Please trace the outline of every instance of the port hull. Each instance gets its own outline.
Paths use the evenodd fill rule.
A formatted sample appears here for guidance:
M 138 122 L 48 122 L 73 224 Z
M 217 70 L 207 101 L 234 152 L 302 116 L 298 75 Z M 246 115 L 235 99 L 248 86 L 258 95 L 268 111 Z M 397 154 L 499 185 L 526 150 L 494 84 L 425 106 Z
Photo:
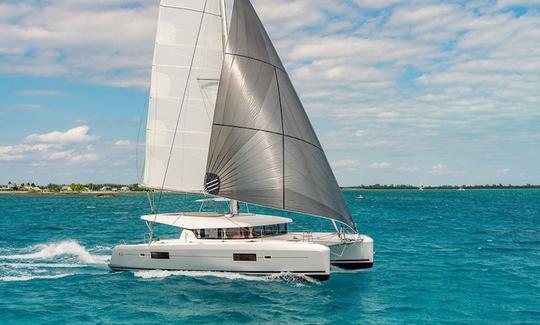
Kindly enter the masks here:
M 121 245 L 114 247 L 109 268 L 115 271 L 141 270 L 198 271 L 229 272 L 256 275 L 273 275 L 283 273 L 303 275 L 326 281 L 330 273 L 330 249 L 326 246 L 314 243 L 294 243 L 268 240 L 262 241 L 223 241 L 219 240 L 202 242 L 183 242 L 179 240 L 169 240 L 165 241 L 156 241 L 151 244 L 131 245 Z

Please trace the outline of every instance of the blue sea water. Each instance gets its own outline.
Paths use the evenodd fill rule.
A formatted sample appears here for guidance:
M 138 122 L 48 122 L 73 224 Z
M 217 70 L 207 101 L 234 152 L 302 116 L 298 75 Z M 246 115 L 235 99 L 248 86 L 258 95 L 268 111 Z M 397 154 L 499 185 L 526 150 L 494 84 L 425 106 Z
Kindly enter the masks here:
M 287 279 L 250 277 L 234 274 L 150 271 L 131 273 L 113 273 L 108 270 L 106 263 L 112 247 L 121 240 L 132 242 L 142 241 L 147 227 L 138 217 L 148 211 L 146 196 L 130 195 L 106 199 L 89 196 L 26 196 L 0 195 L 0 324 L 53 324 L 76 323 L 131 324 L 166 323 L 250 323 L 339 324 L 454 323 L 491 324 L 495 323 L 540 324 L 540 190 L 471 190 L 467 191 L 373 191 L 345 192 L 347 203 L 362 231 L 375 239 L 375 266 L 371 269 L 352 273 L 336 272 L 328 282 L 319 283 Z M 164 210 L 197 209 L 192 196 L 166 195 L 163 201 Z M 317 219 L 295 216 L 297 229 L 319 229 L 322 223 Z M 176 231 L 160 227 L 160 236 L 178 235 Z M 360 192 L 365 199 L 356 199 Z

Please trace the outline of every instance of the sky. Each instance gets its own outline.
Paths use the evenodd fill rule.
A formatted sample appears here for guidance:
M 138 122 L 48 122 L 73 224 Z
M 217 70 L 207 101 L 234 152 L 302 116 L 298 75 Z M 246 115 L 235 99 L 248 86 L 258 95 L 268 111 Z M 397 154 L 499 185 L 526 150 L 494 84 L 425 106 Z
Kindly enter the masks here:
M 476 1 L 386 0 L 252 0 L 279 52 L 317 132 L 340 185 L 373 184 L 513 184 L 540 183 L 540 0 L 480 0 Z M 143 152 L 135 145 L 142 140 L 141 119 L 145 118 L 157 16 L 158 0 L 2 0 L 0 6 L 0 184 L 25 182 L 48 183 L 94 182 L 139 183 Z

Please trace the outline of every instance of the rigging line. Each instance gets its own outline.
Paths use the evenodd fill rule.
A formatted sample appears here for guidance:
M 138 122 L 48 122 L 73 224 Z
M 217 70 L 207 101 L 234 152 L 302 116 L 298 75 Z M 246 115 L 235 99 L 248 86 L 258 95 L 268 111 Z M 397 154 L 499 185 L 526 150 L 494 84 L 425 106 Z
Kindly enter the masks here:
M 141 137 L 143 120 L 145 111 L 148 111 L 149 104 L 149 100 L 145 100 L 145 104 L 142 109 L 141 112 L 139 122 L 139 126 L 137 136 L 137 140 L 135 148 L 135 159 L 137 179 L 139 184 L 143 183 L 142 176 L 138 171 L 139 171 L 139 153 L 140 141 Z M 144 167 L 145 161 L 143 160 L 142 170 L 144 170 Z M 148 87 L 148 91 L 150 94 L 150 87 Z
M 205 88 L 200 86 L 201 81 L 205 81 L 214 80 L 216 79 L 204 79 L 198 78 L 199 84 L 200 87 L 204 97 L 203 104 L 204 104 L 206 116 L 208 117 L 208 121 L 211 127 L 211 125 L 213 121 L 208 111 L 208 105 L 206 104 L 210 103 L 211 105 L 211 101 L 207 92 Z M 201 212 L 204 206 L 204 202 L 202 202 L 200 208 L 200 212 Z M 206 191 L 203 191 L 203 195 L 206 199 L 207 195 Z M 203 187 L 204 189 L 204 184 L 205 180 L 203 180 Z
M 249 130 L 268 133 L 292 139 L 297 140 L 312 146 L 318 149 L 319 150 L 323 151 L 323 149 L 316 145 L 308 141 L 298 137 L 269 130 L 255 128 L 237 125 L 225 124 L 219 123 L 215 123 L 212 125 L 217 126 L 229 128 L 236 128 L 240 129 Z
M 197 50 L 206 11 L 208 0 L 205 0 L 204 6 L 200 21 L 194 48 L 192 53 L 189 71 L 187 77 L 186 84 L 183 91 L 182 100 L 176 123 L 175 131 L 173 137 L 166 167 L 158 200 L 156 208 L 156 213 L 154 219 L 154 224 L 156 219 L 161 203 L 167 175 L 170 164 L 175 142 L 179 124 L 184 106 L 186 94 L 190 83 L 193 66 L 194 61 Z
M 205 110 L 206 115 L 210 124 L 213 122 L 208 111 L 208 103 L 212 104 L 209 96 L 205 88 L 201 85 L 201 81 L 214 80 L 216 79 L 202 79 L 198 78 L 199 86 L 204 97 L 203 102 L 203 103 Z
M 286 198 L 285 193 L 286 195 L 285 168 L 285 132 L 284 128 L 283 111 L 283 107 L 281 98 L 281 94 L 278 74 L 277 73 L 277 67 L 275 67 L 275 74 L 277 86 L 278 96 L 280 108 L 281 117 L 282 139 L 282 178 L 282 183 L 283 207 L 285 210 L 286 206 Z
M 141 140 L 142 127 L 143 123 L 144 115 L 145 111 L 148 111 L 149 105 L 149 101 L 145 101 L 145 105 L 144 105 L 140 115 L 139 126 L 137 134 L 137 138 L 135 146 L 135 171 L 137 175 L 138 185 L 144 182 L 142 173 L 144 172 L 144 166 L 146 162 L 144 158 L 142 161 L 142 167 L 141 165 L 142 174 L 139 171 L 139 152 Z M 154 205 L 149 190 L 146 190 L 147 197 L 149 204 L 151 213 L 154 213 Z M 148 91 L 150 94 L 150 87 L 148 87 Z M 149 100 L 152 100 L 151 95 Z
M 160 7 L 171 9 L 175 9 L 193 12 L 207 14 L 217 17 L 221 17 L 221 15 L 219 14 L 214 13 L 210 12 L 206 12 L 204 11 L 206 8 L 202 11 L 194 9 L 183 7 L 179 7 L 168 5 L 166 5 L 160 4 Z
M 268 65 L 281 71 L 285 73 L 287 72 L 284 69 L 284 68 L 278 66 L 270 62 L 264 61 L 266 60 L 256 58 L 248 55 L 238 54 L 237 53 L 225 52 L 225 55 L 229 55 L 253 60 Z

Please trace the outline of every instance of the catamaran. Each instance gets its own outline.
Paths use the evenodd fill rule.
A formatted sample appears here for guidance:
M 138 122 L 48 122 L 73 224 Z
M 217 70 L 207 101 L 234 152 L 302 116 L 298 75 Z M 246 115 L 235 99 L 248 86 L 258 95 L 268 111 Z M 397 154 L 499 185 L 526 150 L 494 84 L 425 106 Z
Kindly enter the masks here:
M 191 212 L 159 213 L 154 205 L 152 213 L 142 217 L 149 227 L 148 240 L 140 244 L 125 244 L 114 247 L 110 265 L 113 270 L 152 270 L 232 272 L 257 275 L 288 273 L 304 275 L 321 280 L 329 279 L 332 266 L 347 270 L 370 268 L 373 264 L 373 239 L 359 233 L 349 213 L 342 194 L 320 143 L 288 75 L 264 27 L 249 0 L 235 0 L 230 21 L 226 19 L 227 8 L 224 0 L 161 0 L 152 72 L 147 128 L 143 187 L 158 191 L 203 194 L 210 200 L 227 202 L 229 208 L 224 212 Z M 335 232 L 291 232 L 288 226 L 293 220 L 285 217 L 239 212 L 239 202 L 328 219 L 334 224 Z M 160 240 L 153 234 L 156 223 L 180 228 L 180 238 Z

